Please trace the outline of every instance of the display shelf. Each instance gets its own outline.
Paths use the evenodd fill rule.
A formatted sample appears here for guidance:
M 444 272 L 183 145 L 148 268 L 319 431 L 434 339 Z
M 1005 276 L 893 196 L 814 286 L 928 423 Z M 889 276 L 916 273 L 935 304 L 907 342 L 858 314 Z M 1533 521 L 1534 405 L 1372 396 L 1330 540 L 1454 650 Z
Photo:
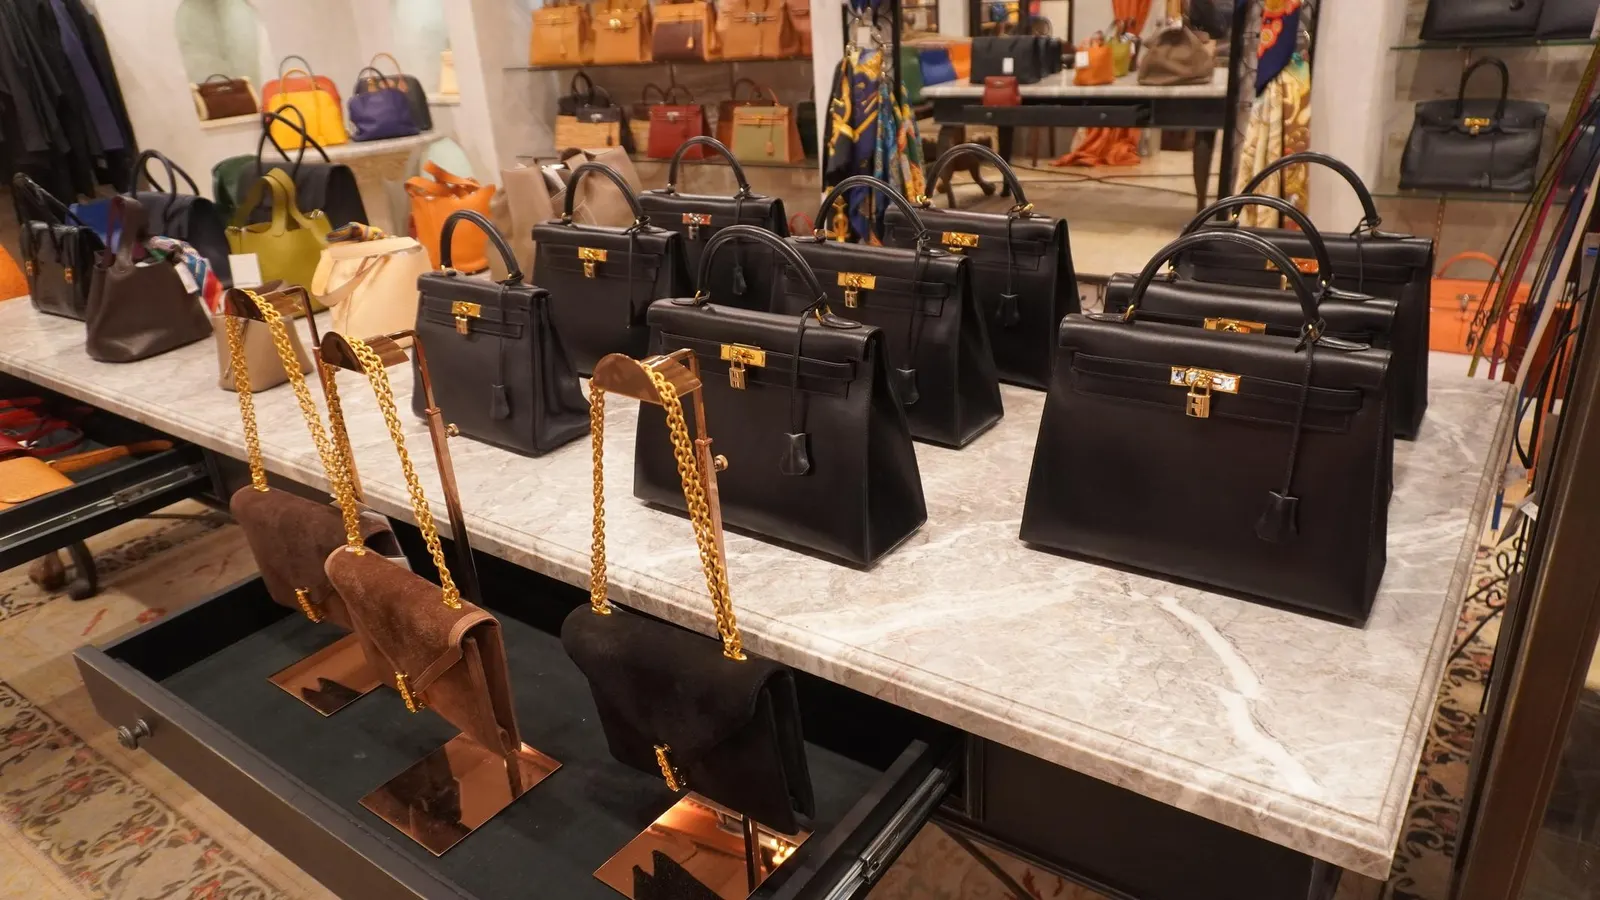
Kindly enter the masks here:
M 1596 45 L 1597 41 L 1592 38 L 1549 39 L 1522 38 L 1503 38 L 1480 41 L 1436 41 L 1418 40 L 1407 43 L 1391 45 L 1390 50 L 1402 51 L 1453 50 L 1499 48 L 1538 47 L 1584 47 Z
M 1532 193 L 1500 192 L 1448 191 L 1420 189 L 1401 189 L 1394 187 L 1376 189 L 1371 193 L 1375 198 L 1386 199 L 1438 201 L 1493 203 L 1504 203 L 1522 205 L 1529 201 Z M 1571 196 L 1571 190 L 1561 190 L 1556 194 L 1555 204 L 1565 204 Z
M 765 57 L 730 59 L 694 60 L 654 60 L 639 62 L 601 64 L 593 63 L 581 63 L 568 65 L 510 66 L 504 67 L 504 71 L 510 72 L 531 71 L 567 71 L 583 69 L 635 68 L 653 66 L 688 65 L 687 66 L 757 63 L 809 61 L 813 58 L 807 54 L 782 57 Z

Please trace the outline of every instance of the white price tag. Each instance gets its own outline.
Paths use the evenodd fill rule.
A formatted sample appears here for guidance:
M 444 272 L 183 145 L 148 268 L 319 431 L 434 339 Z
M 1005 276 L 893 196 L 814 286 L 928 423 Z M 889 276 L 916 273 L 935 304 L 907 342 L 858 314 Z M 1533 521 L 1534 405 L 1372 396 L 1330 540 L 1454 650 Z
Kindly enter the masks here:
M 263 283 L 257 255 L 252 253 L 245 254 L 229 254 L 229 265 L 234 287 L 258 287 Z
M 1014 58 L 1010 57 L 1005 57 L 1002 61 L 1002 73 L 1006 75 L 1010 75 L 1014 73 Z
M 1084 51 L 1077 51 L 1075 55 L 1075 68 L 1086 68 L 1090 65 L 1089 54 L 1086 50 Z

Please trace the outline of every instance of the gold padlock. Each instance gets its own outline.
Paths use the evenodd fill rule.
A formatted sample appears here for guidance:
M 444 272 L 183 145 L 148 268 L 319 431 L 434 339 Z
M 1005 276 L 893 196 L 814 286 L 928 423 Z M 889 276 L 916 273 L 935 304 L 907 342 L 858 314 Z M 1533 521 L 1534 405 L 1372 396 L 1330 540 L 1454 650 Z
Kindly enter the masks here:
M 729 362 L 729 386 L 738 390 L 744 390 L 747 386 L 746 366 L 766 367 L 766 354 L 763 349 L 741 344 L 722 344 L 720 350 L 720 359 Z
M 844 294 L 845 306 L 849 308 L 858 308 L 860 304 L 860 291 L 875 289 L 877 276 L 863 273 L 839 272 L 837 278 L 837 284 L 845 289 Z
M 586 278 L 593 278 L 597 277 L 596 265 L 607 260 L 607 251 L 603 249 L 584 247 L 578 247 L 578 257 L 583 263 L 584 274 Z

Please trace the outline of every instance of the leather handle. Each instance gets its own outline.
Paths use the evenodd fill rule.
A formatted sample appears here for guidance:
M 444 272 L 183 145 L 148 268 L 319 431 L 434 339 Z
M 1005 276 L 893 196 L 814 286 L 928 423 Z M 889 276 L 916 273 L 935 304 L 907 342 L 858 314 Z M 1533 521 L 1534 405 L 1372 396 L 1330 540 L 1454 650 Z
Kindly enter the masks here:
M 1457 263 L 1468 261 L 1479 261 L 1489 265 L 1493 273 L 1493 280 L 1497 280 L 1503 277 L 1499 261 L 1493 257 L 1485 253 L 1477 251 L 1462 251 L 1444 261 L 1434 273 L 1435 277 L 1444 278 L 1447 270 Z
M 663 96 L 663 102 L 669 104 L 673 103 L 672 98 L 678 95 L 680 92 L 687 97 L 687 101 L 683 105 L 693 105 L 695 102 L 694 93 L 685 85 L 677 83 L 670 83 Z
M 925 172 L 924 180 L 929 192 L 939 183 L 939 177 L 945 168 L 961 156 L 976 155 L 999 170 L 1006 185 L 1011 192 L 1017 208 L 1025 207 L 1027 203 L 1023 189 L 1012 168 L 1003 158 L 988 147 L 974 143 L 964 143 L 955 146 L 941 154 Z M 923 208 L 931 208 L 931 197 L 926 193 L 919 200 L 919 205 Z
M 641 92 L 641 103 L 646 104 L 650 104 L 650 93 L 653 89 L 657 95 L 661 98 L 659 103 L 667 103 L 667 92 L 658 85 L 653 82 L 646 83 Z
M 376 86 L 388 87 L 390 84 L 390 77 L 386 75 L 380 70 L 372 66 L 367 66 L 358 71 L 357 81 L 360 82 L 366 75 L 366 73 L 371 72 L 373 77 L 368 80 Z
M 855 187 L 865 187 L 883 196 L 899 209 L 916 228 L 918 236 L 918 244 L 923 243 L 927 230 L 920 216 L 906 198 L 886 182 L 868 175 L 852 175 L 839 182 L 823 200 L 814 222 L 827 222 L 829 210 L 839 201 L 846 190 Z M 814 230 L 814 235 L 820 238 L 823 234 L 820 226 Z
M 168 193 L 177 194 L 177 181 L 180 177 L 194 195 L 198 196 L 200 191 L 194 179 L 183 169 L 158 150 L 144 150 L 136 161 L 134 168 L 134 191 L 138 186 L 138 179 L 142 176 L 146 182 L 153 187 L 157 187 L 155 180 L 149 176 L 148 162 L 153 159 L 160 162 L 168 177 Z
M 724 144 L 712 137 L 701 135 L 685 140 L 674 153 L 670 160 L 666 188 L 667 193 L 675 193 L 681 160 L 687 151 L 693 146 L 705 146 L 719 154 L 727 161 L 739 187 L 735 197 L 748 196 L 752 191 L 744 170 L 732 151 Z
M 201 84 L 209 84 L 213 83 L 220 78 L 222 83 L 231 83 L 235 80 L 226 74 L 218 73 L 214 73 L 206 78 Z
M 368 65 L 368 68 L 376 69 L 376 64 L 379 59 L 386 58 L 391 62 L 396 70 L 397 77 L 404 74 L 404 69 L 393 55 L 387 52 L 381 52 L 374 55 Z
M 1165 264 L 1184 251 L 1210 244 L 1229 243 L 1255 251 L 1269 261 L 1286 277 L 1301 306 L 1306 327 L 1321 330 L 1317 297 L 1306 283 L 1304 278 L 1286 254 L 1262 238 L 1248 232 L 1209 230 L 1183 235 L 1169 244 L 1152 257 L 1140 274 L 1132 289 L 1123 317 L 1124 321 L 1132 320 L 1138 305 L 1150 284 Z
M 1181 231 L 1180 235 L 1195 233 L 1206 227 L 1212 218 L 1220 213 L 1249 206 L 1259 206 L 1272 209 L 1287 217 L 1299 227 L 1306 237 L 1318 266 L 1318 281 L 1324 284 L 1331 282 L 1333 267 L 1326 245 L 1311 220 L 1299 209 L 1282 198 L 1264 195 L 1243 194 L 1224 198 L 1213 203 L 1197 214 Z
M 569 96 L 576 98 L 582 97 L 582 102 L 586 103 L 593 100 L 595 87 L 591 78 L 584 72 L 580 70 L 574 74 L 569 83 Z M 584 93 L 580 95 L 578 91 L 578 84 L 580 79 L 585 83 Z
M 119 194 L 111 198 L 107 233 L 120 235 L 116 257 L 126 262 L 131 262 L 144 258 L 147 252 L 145 246 L 150 238 L 147 213 L 142 204 L 134 197 L 124 194 Z
M 739 99 L 739 86 L 748 84 L 753 90 L 756 101 L 760 101 L 763 90 L 767 93 L 776 105 L 776 94 L 753 79 L 746 77 L 742 77 L 735 81 L 731 89 L 730 98 L 737 104 L 751 105 L 751 101 Z
M 462 209 L 451 213 L 444 222 L 440 238 L 441 267 L 447 270 L 453 268 L 451 242 L 458 222 L 465 221 L 475 226 L 485 234 L 498 251 L 508 271 L 508 276 L 502 284 L 509 285 L 517 285 L 523 283 L 523 274 L 520 270 L 511 247 L 490 221 L 480 213 L 474 210 Z
M 82 227 L 88 227 L 67 205 L 25 174 L 18 172 L 13 176 L 13 189 L 30 198 L 41 214 L 56 217 L 51 224 L 65 225 L 70 220 L 72 224 Z
M 258 177 L 263 171 L 261 156 L 266 144 L 271 138 L 270 120 L 281 122 L 299 133 L 303 139 L 296 158 L 291 159 L 287 151 L 273 140 L 272 144 L 280 153 L 286 162 L 292 162 L 294 166 L 293 174 L 297 175 L 308 146 L 315 149 L 325 163 L 332 163 L 324 148 L 310 136 L 306 128 L 304 114 L 292 104 L 283 106 L 279 112 L 266 111 L 262 113 L 264 121 L 263 133 L 259 141 L 256 156 Z M 292 110 L 302 119 L 298 125 L 280 113 Z
M 1237 194 L 1252 194 L 1271 175 L 1290 166 L 1300 164 L 1315 164 L 1331 169 L 1341 176 L 1356 193 L 1363 209 L 1363 226 L 1375 230 L 1382 222 L 1371 193 L 1358 174 L 1341 160 L 1326 154 L 1314 151 L 1303 151 L 1282 157 L 1262 168 Z
M 1476 71 L 1486 66 L 1492 67 L 1498 70 L 1500 77 L 1500 90 L 1495 115 L 1497 120 L 1504 116 L 1509 89 L 1509 73 L 1504 61 L 1494 57 L 1483 57 L 1474 62 L 1464 70 L 1459 85 L 1454 115 L 1458 119 L 1464 115 L 1465 95 L 1469 80 Z
M 581 165 L 573 171 L 567 185 L 563 212 L 561 218 L 563 224 L 571 225 L 577 191 L 580 181 L 590 172 L 602 175 L 610 180 L 617 188 L 628 204 L 635 218 L 634 226 L 648 224 L 648 219 L 638 202 L 637 198 L 621 175 L 607 165 L 595 162 L 589 162 Z
M 701 257 L 698 285 L 709 284 L 713 271 L 712 263 L 718 249 L 734 241 L 743 240 L 762 244 L 777 251 L 789 266 L 799 275 L 817 304 L 825 302 L 827 293 L 812 268 L 793 246 L 766 229 L 750 225 L 732 225 L 721 229 L 707 242 Z
M 308 78 L 314 79 L 311 66 L 308 60 L 302 56 L 296 54 L 292 54 L 281 59 L 278 68 L 278 73 L 280 82 L 284 80 L 286 76 L 285 64 L 292 60 L 298 60 L 302 65 L 302 69 L 306 74 Z

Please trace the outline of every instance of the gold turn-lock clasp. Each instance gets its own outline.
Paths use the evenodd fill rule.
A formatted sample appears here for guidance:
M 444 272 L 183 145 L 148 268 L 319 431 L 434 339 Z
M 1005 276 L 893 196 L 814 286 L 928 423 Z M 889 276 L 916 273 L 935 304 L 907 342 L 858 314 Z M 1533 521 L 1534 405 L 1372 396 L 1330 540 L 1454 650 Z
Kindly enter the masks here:
M 845 289 L 844 294 L 845 307 L 856 308 L 860 306 L 860 291 L 875 289 L 877 276 L 863 273 L 839 272 L 837 278 L 837 284 Z
M 308 619 L 314 623 L 321 623 L 325 617 L 323 612 L 311 601 L 308 588 L 295 588 L 297 602 Z
M 962 253 L 964 250 L 977 247 L 979 242 L 979 235 L 973 233 L 955 232 L 942 232 L 942 243 L 947 251 L 954 253 Z
M 654 745 L 655 756 L 666 785 L 672 792 L 680 792 L 684 790 L 685 784 L 681 775 L 673 765 L 670 758 L 671 749 L 668 744 L 663 743 Z
M 578 247 L 578 257 L 583 263 L 584 276 L 591 279 L 597 277 L 596 268 L 597 264 L 606 261 L 608 253 L 605 249 Z
M 1205 317 L 1203 324 L 1205 330 L 1244 334 L 1257 334 L 1266 332 L 1266 324 L 1262 322 L 1221 317 Z
M 1187 387 L 1186 415 L 1197 418 L 1209 418 L 1211 410 L 1211 392 L 1215 390 L 1230 394 L 1237 394 L 1242 376 L 1196 367 L 1173 366 L 1171 370 L 1170 385 Z
M 729 362 L 729 384 L 733 389 L 743 390 L 747 387 L 746 365 L 766 367 L 766 352 L 760 348 L 739 344 L 722 344 L 720 350 L 720 358 Z
M 455 328 L 459 334 L 466 335 L 470 333 L 471 327 L 471 320 L 481 317 L 482 311 L 481 304 L 463 301 L 453 301 L 451 305 L 451 312 L 454 318 Z
M 1467 127 L 1470 133 L 1474 135 L 1478 134 L 1482 128 L 1487 127 L 1492 124 L 1492 119 L 1485 117 L 1465 117 L 1462 121 L 1463 126 Z
M 29 260 L 24 263 L 26 275 L 33 278 L 37 273 L 37 267 L 34 261 Z
M 74 270 L 70 267 L 64 267 L 64 278 L 67 284 L 72 284 L 74 281 Z
M 687 225 L 687 239 L 692 240 L 697 240 L 699 227 L 710 227 L 712 220 L 711 214 L 689 213 L 682 213 L 682 224 Z
M 402 672 L 396 671 L 395 676 L 395 686 L 405 704 L 407 710 L 411 713 L 418 713 L 425 707 L 421 699 L 413 694 L 409 687 L 407 676 Z

